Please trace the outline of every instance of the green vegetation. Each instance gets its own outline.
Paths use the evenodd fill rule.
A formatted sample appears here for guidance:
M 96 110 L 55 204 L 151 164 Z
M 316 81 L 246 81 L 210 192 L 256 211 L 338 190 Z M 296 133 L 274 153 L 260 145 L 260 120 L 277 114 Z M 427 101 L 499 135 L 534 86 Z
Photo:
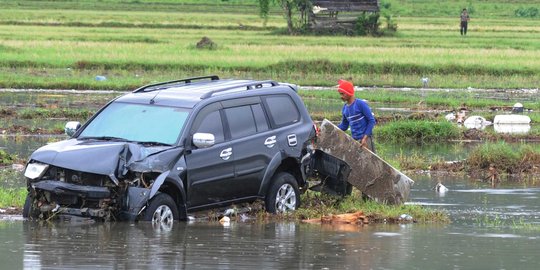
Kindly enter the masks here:
M 335 214 L 350 213 L 358 211 L 363 211 L 366 216 L 372 221 L 377 222 L 406 222 L 399 219 L 402 214 L 406 214 L 412 217 L 415 222 L 449 222 L 449 218 L 445 213 L 431 209 L 429 209 L 416 205 L 386 205 L 370 201 L 364 201 L 359 192 L 355 192 L 350 196 L 343 198 L 320 193 L 309 191 L 302 195 L 302 199 L 303 205 L 293 214 L 296 219 L 306 219 L 319 218 L 326 215 Z
M 90 117 L 95 112 L 87 109 L 79 109 L 57 108 L 50 109 L 44 108 L 38 108 L 28 109 L 29 108 L 21 110 L 17 115 L 23 119 L 46 118 L 57 118 L 80 119 L 86 119 Z
M 411 142 L 424 142 L 443 141 L 458 138 L 462 132 L 460 130 L 456 125 L 449 122 L 438 122 L 419 120 L 407 120 L 405 121 L 401 121 L 391 122 L 383 126 L 379 127 L 374 131 L 374 135 L 379 139 L 392 142 L 400 142 L 404 143 Z
M 22 209 L 24 202 L 26 198 L 27 192 L 26 188 L 10 188 L 6 189 L 0 188 L 0 208 L 13 207 L 20 209 Z
M 486 143 L 474 149 L 466 160 L 466 164 L 467 170 L 471 171 L 479 169 L 488 169 L 491 167 L 502 173 L 516 174 L 526 172 L 538 172 L 538 164 L 540 164 L 540 152 L 527 145 L 522 145 L 516 148 L 504 142 L 497 142 L 495 143 Z
M 10 165 L 15 161 L 17 160 L 17 157 L 13 155 L 9 154 L 9 153 L 2 149 L 0 149 L 0 166 L 6 165 Z
M 515 9 L 534 7 L 534 1 L 505 2 L 501 1 L 477 1 L 471 9 L 470 35 L 465 38 L 459 37 L 456 20 L 462 7 L 470 5 L 465 1 L 442 3 L 435 1 L 389 1 L 394 21 L 400 25 L 396 36 L 383 38 L 332 36 L 292 36 L 276 34 L 287 25 L 277 5 L 272 5 L 266 24 L 259 16 L 256 1 L 171 1 L 165 0 L 143 1 L 64 1 L 0 1 L 3 7 L 0 18 L 0 87 L 29 88 L 98 89 L 130 90 L 142 84 L 204 74 L 217 74 L 223 77 L 236 77 L 262 79 L 270 78 L 305 85 L 334 85 L 337 78 L 349 78 L 361 85 L 420 87 L 420 77 L 429 76 L 431 87 L 468 88 L 537 88 L 540 69 L 540 44 L 538 19 L 516 17 L 513 13 Z M 196 50 L 195 45 L 205 35 L 217 43 L 217 50 Z M 107 76 L 107 81 L 95 81 L 97 75 Z
M 503 141 L 491 142 L 489 141 L 481 144 L 472 150 L 464 160 L 446 163 L 441 157 L 433 156 L 428 157 L 419 155 L 415 153 L 400 154 L 395 160 L 390 160 L 391 163 L 397 164 L 397 167 L 407 170 L 440 170 L 458 172 L 465 172 L 477 177 L 494 177 L 496 181 L 501 181 L 500 175 L 510 175 L 521 176 L 517 179 L 529 185 L 537 185 L 537 179 L 536 175 L 540 172 L 540 150 L 536 149 L 532 146 L 523 144 L 518 146 L 509 144 Z

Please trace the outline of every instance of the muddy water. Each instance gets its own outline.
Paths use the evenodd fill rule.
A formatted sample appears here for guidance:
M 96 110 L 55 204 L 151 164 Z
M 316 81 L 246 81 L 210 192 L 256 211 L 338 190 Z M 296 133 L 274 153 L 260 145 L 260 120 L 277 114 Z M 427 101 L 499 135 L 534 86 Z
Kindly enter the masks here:
M 217 222 L 175 223 L 172 229 L 156 228 L 146 223 L 90 223 L 82 221 L 47 223 L 37 223 L 18 220 L 0 221 L 0 259 L 3 269 L 74 269 L 276 269 L 537 269 L 540 240 L 540 207 L 538 203 L 540 196 L 540 189 L 509 185 L 492 188 L 484 183 L 478 183 L 468 179 L 415 175 L 416 184 L 412 192 L 411 203 L 446 210 L 453 221 L 449 224 L 415 224 L 395 225 L 385 224 L 362 226 L 326 226 L 288 222 L 274 223 L 236 222 L 223 225 Z M 442 181 L 450 190 L 443 196 L 432 190 L 435 183 Z

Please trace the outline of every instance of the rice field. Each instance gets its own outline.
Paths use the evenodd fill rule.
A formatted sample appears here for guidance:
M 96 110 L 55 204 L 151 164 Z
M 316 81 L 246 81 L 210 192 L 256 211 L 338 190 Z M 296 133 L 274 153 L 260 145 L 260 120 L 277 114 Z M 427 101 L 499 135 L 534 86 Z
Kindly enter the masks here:
M 332 86 L 338 78 L 348 78 L 363 86 L 400 87 L 421 87 L 421 77 L 429 77 L 429 87 L 458 88 L 538 88 L 540 84 L 540 18 L 520 18 L 513 15 L 514 10 L 520 7 L 534 6 L 534 1 L 475 1 L 473 6 L 465 1 L 442 3 L 427 0 L 411 1 L 388 1 L 399 29 L 395 36 L 372 37 L 284 35 L 285 21 L 274 6 L 266 23 L 258 16 L 256 1 L 174 1 L 170 0 L 136 1 L 103 0 L 61 1 L 0 1 L 3 7 L 0 13 L 0 88 L 96 89 L 130 90 L 142 84 L 205 74 L 215 74 L 225 77 L 272 79 L 304 85 Z M 459 36 L 458 17 L 461 7 L 472 8 L 469 36 Z M 197 49 L 195 44 L 205 36 L 217 43 L 217 49 L 211 50 Z M 106 76 L 106 81 L 95 81 L 97 75 Z

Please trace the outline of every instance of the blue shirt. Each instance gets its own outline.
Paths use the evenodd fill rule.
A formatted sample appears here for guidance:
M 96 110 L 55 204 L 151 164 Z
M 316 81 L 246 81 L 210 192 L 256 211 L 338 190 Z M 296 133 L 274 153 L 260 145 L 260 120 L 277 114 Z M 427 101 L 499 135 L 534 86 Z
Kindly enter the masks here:
M 350 126 L 353 139 L 357 140 L 361 140 L 365 134 L 371 137 L 373 128 L 376 122 L 371 110 L 365 101 L 356 98 L 352 105 L 344 104 L 342 111 L 342 121 L 338 126 L 341 130 L 346 131 Z

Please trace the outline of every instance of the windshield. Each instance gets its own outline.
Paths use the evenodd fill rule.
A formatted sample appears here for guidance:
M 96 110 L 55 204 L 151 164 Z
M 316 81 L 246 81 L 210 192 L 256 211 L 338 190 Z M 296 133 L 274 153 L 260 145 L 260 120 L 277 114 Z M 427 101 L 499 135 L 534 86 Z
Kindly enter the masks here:
M 137 104 L 116 102 L 109 105 L 94 118 L 85 128 L 78 137 L 80 139 L 87 137 L 99 138 L 108 139 L 106 138 L 124 139 L 128 141 L 143 142 L 152 142 L 171 145 L 176 143 L 190 111 L 189 109 L 181 108 L 160 106 L 145 104 Z

